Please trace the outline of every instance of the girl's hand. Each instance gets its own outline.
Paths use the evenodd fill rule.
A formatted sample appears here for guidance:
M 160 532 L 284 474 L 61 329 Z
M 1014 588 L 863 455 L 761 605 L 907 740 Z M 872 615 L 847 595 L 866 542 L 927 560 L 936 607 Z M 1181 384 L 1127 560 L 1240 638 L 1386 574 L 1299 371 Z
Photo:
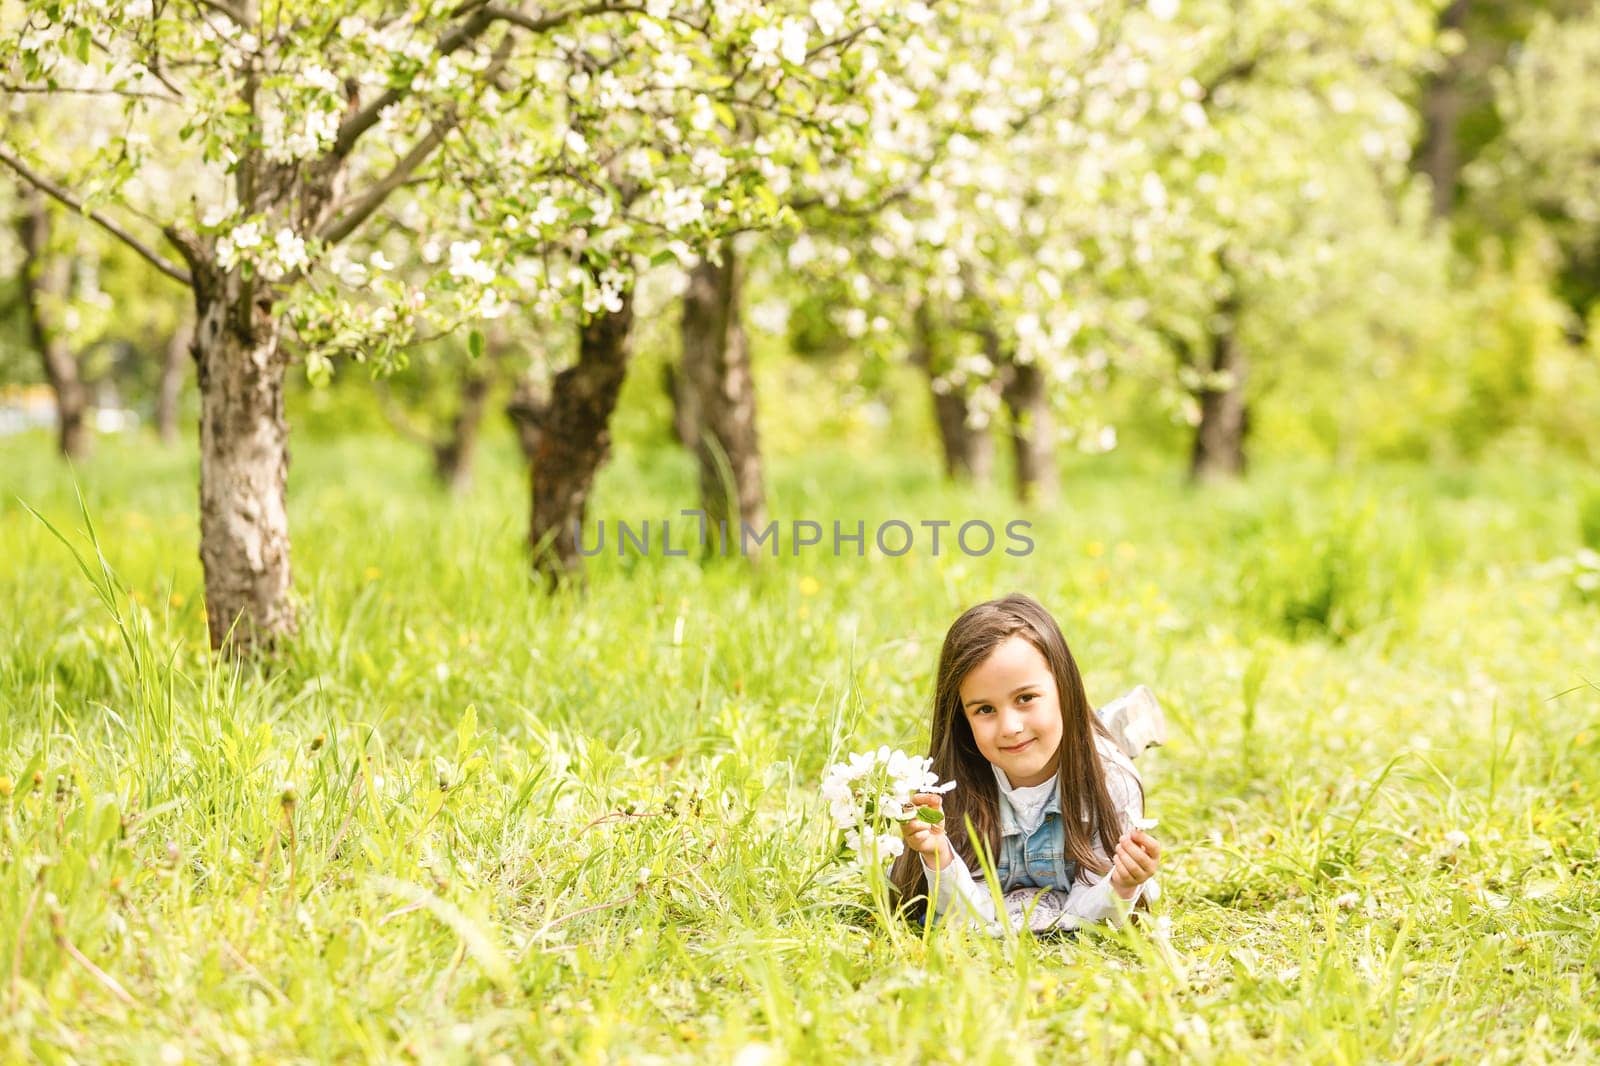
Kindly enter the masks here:
M 1151 878 L 1158 870 L 1161 848 L 1158 842 L 1141 829 L 1133 829 L 1123 834 L 1118 843 L 1114 859 L 1111 879 L 1113 891 L 1122 899 L 1131 899 L 1139 885 Z
M 953 861 L 953 852 L 942 824 L 932 824 L 919 817 L 913 817 L 901 823 L 902 833 L 907 847 L 923 855 L 928 866 L 937 869 L 943 869 Z M 919 793 L 913 796 L 912 802 L 915 807 L 927 807 L 942 812 L 942 796 L 931 793 Z

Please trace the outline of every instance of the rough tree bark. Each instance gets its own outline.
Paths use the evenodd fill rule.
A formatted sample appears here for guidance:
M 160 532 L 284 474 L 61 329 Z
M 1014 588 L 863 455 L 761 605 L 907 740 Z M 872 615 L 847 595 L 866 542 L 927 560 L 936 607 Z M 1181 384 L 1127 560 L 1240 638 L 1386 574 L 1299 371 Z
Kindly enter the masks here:
M 178 440 L 178 408 L 182 389 L 184 368 L 191 354 L 193 338 L 193 324 L 185 320 L 174 332 L 169 340 L 158 385 L 155 410 L 156 428 L 161 442 L 171 445 Z
M 596 474 L 610 452 L 609 424 L 626 374 L 634 314 L 631 291 L 624 294 L 621 310 L 595 316 L 581 328 L 578 363 L 556 375 L 546 396 L 525 382 L 520 385 L 507 407 L 525 455 L 530 459 L 531 499 L 529 538 L 534 570 L 551 587 L 582 575 L 582 558 L 578 551 L 578 538 Z
M 741 272 L 731 238 L 722 242 L 720 264 L 704 259 L 692 269 L 684 299 L 681 325 L 683 377 L 697 424 L 693 430 L 701 499 L 708 531 L 726 520 L 729 530 L 737 530 L 740 520 L 760 528 L 766 525 L 764 482 L 756 419 L 756 399 L 747 340 L 741 319 Z M 706 549 L 711 551 L 714 538 L 707 536 Z
M 290 541 L 286 504 L 288 429 L 284 414 L 284 388 L 288 359 L 281 346 L 280 328 L 268 292 L 254 291 L 237 272 L 225 275 L 198 273 L 195 279 L 196 321 L 193 343 L 200 397 L 200 554 L 204 572 L 209 633 L 212 647 L 244 654 L 270 649 L 277 639 L 294 633 L 295 616 L 291 597 Z
M 1246 471 L 1244 443 L 1248 427 L 1248 411 L 1245 392 L 1248 370 L 1247 358 L 1237 334 L 1238 303 L 1231 298 L 1223 304 L 1219 318 L 1223 325 L 1212 331 L 1208 356 L 1209 365 L 1200 367 L 1209 376 L 1224 375 L 1224 384 L 1205 383 L 1195 392 L 1201 408 L 1200 422 L 1196 430 L 1190 468 L 1191 480 L 1197 482 L 1237 478 Z
M 92 442 L 88 424 L 88 397 L 77 361 L 60 331 L 49 320 L 70 300 L 72 261 L 65 255 L 52 252 L 49 246 L 51 221 L 45 197 L 35 190 L 24 195 L 17 228 L 23 252 L 22 274 L 23 308 L 31 342 L 40 354 L 46 379 L 54 393 L 58 415 L 58 450 L 63 457 L 76 460 L 87 456 Z
M 1008 355 L 1005 360 L 1006 368 L 1002 395 L 1011 416 L 1011 433 L 1015 462 L 1015 487 L 1017 498 L 1024 503 L 1051 504 L 1059 497 L 1055 442 L 1055 427 L 1044 376 L 1037 364 L 1019 365 Z M 998 338 L 991 332 L 985 343 L 991 348 L 990 358 L 999 366 Z
M 985 485 L 992 477 L 994 462 L 993 438 L 987 429 L 973 429 L 968 422 L 970 398 L 965 392 L 947 387 L 942 389 L 938 376 L 938 355 L 936 349 L 936 331 L 931 310 L 923 302 L 916 307 L 911 357 L 914 363 L 927 374 L 947 477 Z

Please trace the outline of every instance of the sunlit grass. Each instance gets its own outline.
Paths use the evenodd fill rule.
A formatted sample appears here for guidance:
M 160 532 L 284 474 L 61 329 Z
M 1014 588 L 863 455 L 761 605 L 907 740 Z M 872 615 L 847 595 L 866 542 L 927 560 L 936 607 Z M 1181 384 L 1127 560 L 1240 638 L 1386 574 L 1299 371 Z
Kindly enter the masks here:
M 521 555 L 526 486 L 507 453 L 491 451 L 475 492 L 454 505 L 429 487 L 424 458 L 379 439 L 297 445 L 291 499 L 303 633 L 268 674 L 211 668 L 205 650 L 191 455 L 107 449 L 78 475 L 109 574 L 87 536 L 72 481 L 40 439 L 1 442 L 0 773 L 9 779 L 0 863 L 0 1037 L 6 1058 L 51 1061 L 410 1058 L 422 1061 L 726 1061 L 762 1042 L 792 1060 L 1053 1062 L 1064 1057 L 1321 1062 L 1583 1059 L 1600 1036 L 1599 890 L 1600 680 L 1600 610 L 1539 566 L 1580 548 L 1583 470 L 1265 469 L 1246 487 L 1195 496 L 1136 459 L 1084 462 L 1069 475 L 1063 507 L 1035 519 L 1032 556 L 785 557 L 754 567 L 663 558 L 596 560 L 587 596 L 534 594 Z M 858 875 L 834 865 L 816 785 L 830 760 L 879 743 L 919 748 L 939 639 L 961 606 L 1017 587 L 1035 593 L 1059 616 L 1098 703 L 1143 680 L 1165 700 L 1176 735 L 1144 764 L 1150 804 L 1169 852 L 1155 921 L 1127 935 L 1034 941 L 964 939 L 878 925 Z M 925 459 L 824 454 L 775 463 L 773 517 L 848 520 L 1020 517 L 1005 496 L 947 490 Z M 692 504 L 692 470 L 683 456 L 625 451 L 603 478 L 595 516 L 662 519 Z M 57 527 L 88 564 L 87 575 L 19 496 Z

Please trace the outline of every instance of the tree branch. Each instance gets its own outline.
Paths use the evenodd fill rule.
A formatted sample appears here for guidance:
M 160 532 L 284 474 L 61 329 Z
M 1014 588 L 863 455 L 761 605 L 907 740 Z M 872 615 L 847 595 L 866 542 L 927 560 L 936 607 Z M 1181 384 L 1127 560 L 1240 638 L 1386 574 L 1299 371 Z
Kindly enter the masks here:
M 433 123 L 428 131 L 392 169 L 363 195 L 341 216 L 330 220 L 320 234 L 327 243 L 337 243 L 355 230 L 397 189 L 406 183 L 413 173 L 430 157 L 460 120 L 452 113 L 446 117 Z M 513 41 L 508 33 L 496 47 L 491 64 L 485 69 L 485 80 L 492 81 L 507 64 Z
M 0 85 L 0 90 L 8 93 L 42 95 L 74 94 L 79 95 L 105 95 L 118 96 L 133 99 L 150 99 L 168 103 L 181 104 L 181 100 L 162 93 L 137 90 L 127 90 L 110 87 L 88 86 L 75 87 L 63 86 L 56 87 L 15 85 Z
M 575 19 L 609 13 L 646 13 L 644 5 L 633 3 L 620 3 L 613 0 L 602 0 L 584 7 L 551 14 L 533 16 L 518 10 L 494 6 L 486 7 L 482 13 L 492 19 L 507 22 L 534 33 L 544 33 Z
M 89 218 L 153 265 L 162 273 L 188 287 L 193 287 L 193 279 L 190 273 L 168 260 L 102 213 L 87 209 L 63 187 L 33 171 L 7 148 L 0 144 L 0 160 L 26 181 L 64 205 Z
M 341 124 L 331 154 L 334 158 L 342 158 L 349 155 L 359 138 L 376 124 L 383 110 L 405 98 L 407 91 L 389 88 Z M 467 3 L 457 9 L 460 13 L 478 8 L 469 19 L 440 39 L 434 50 L 440 55 L 449 55 L 479 37 L 494 24 L 495 18 L 477 3 Z
M 393 168 L 364 194 L 341 216 L 330 221 L 317 235 L 326 243 L 333 244 L 342 240 L 356 229 L 424 162 L 429 158 L 455 124 L 454 120 L 435 122 L 429 130 Z
M 470 15 L 463 23 L 440 38 L 435 48 L 436 55 L 449 55 L 475 40 L 497 22 L 504 22 L 534 33 L 545 33 L 575 19 L 606 13 L 643 13 L 645 9 L 641 4 L 604 0 L 582 7 L 546 15 L 531 15 L 518 9 L 491 5 L 485 0 L 463 0 L 451 14 Z M 331 154 L 339 158 L 349 155 L 358 139 L 376 124 L 383 110 L 405 98 L 409 91 L 390 88 L 341 124 Z

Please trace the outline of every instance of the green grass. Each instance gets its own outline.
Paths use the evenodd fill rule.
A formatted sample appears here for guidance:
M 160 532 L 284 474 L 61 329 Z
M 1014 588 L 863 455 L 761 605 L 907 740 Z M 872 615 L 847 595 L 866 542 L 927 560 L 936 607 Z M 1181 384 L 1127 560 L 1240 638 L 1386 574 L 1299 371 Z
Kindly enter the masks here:
M 424 456 L 381 438 L 296 443 L 290 496 L 303 632 L 269 674 L 208 666 L 195 532 L 194 455 L 109 443 L 78 475 L 107 568 L 85 536 L 72 481 L 40 437 L 0 441 L 0 768 L 15 790 L 0 806 L 0 1058 L 52 1062 L 219 1060 L 650 1061 L 770 1061 L 1049 1062 L 1064 1059 L 1260 1062 L 1593 1060 L 1600 1035 L 1600 827 L 1600 612 L 1540 566 L 1580 547 L 1583 468 L 1265 467 L 1247 485 L 1197 496 L 1178 487 L 1173 466 L 1130 455 L 1072 462 L 1061 508 L 1036 517 L 1031 557 L 784 558 L 755 567 L 670 559 L 596 560 L 587 596 L 540 596 L 524 575 L 525 482 L 503 446 L 491 447 L 474 493 L 453 504 L 428 485 Z M 961 607 L 1014 588 L 1038 595 L 1059 617 L 1097 703 L 1146 681 L 1169 707 L 1174 739 L 1144 760 L 1149 805 L 1167 849 L 1157 921 L 1127 934 L 994 942 L 880 926 L 858 875 L 834 864 L 816 785 L 831 759 L 882 742 L 920 750 L 939 640 Z M 1018 518 L 1007 498 L 942 487 L 928 459 L 826 452 L 774 462 L 772 515 L 786 519 Z M 660 519 L 692 503 L 693 471 L 681 454 L 625 449 L 601 480 L 595 516 Z M 89 576 L 19 498 L 59 527 L 89 564 Z

